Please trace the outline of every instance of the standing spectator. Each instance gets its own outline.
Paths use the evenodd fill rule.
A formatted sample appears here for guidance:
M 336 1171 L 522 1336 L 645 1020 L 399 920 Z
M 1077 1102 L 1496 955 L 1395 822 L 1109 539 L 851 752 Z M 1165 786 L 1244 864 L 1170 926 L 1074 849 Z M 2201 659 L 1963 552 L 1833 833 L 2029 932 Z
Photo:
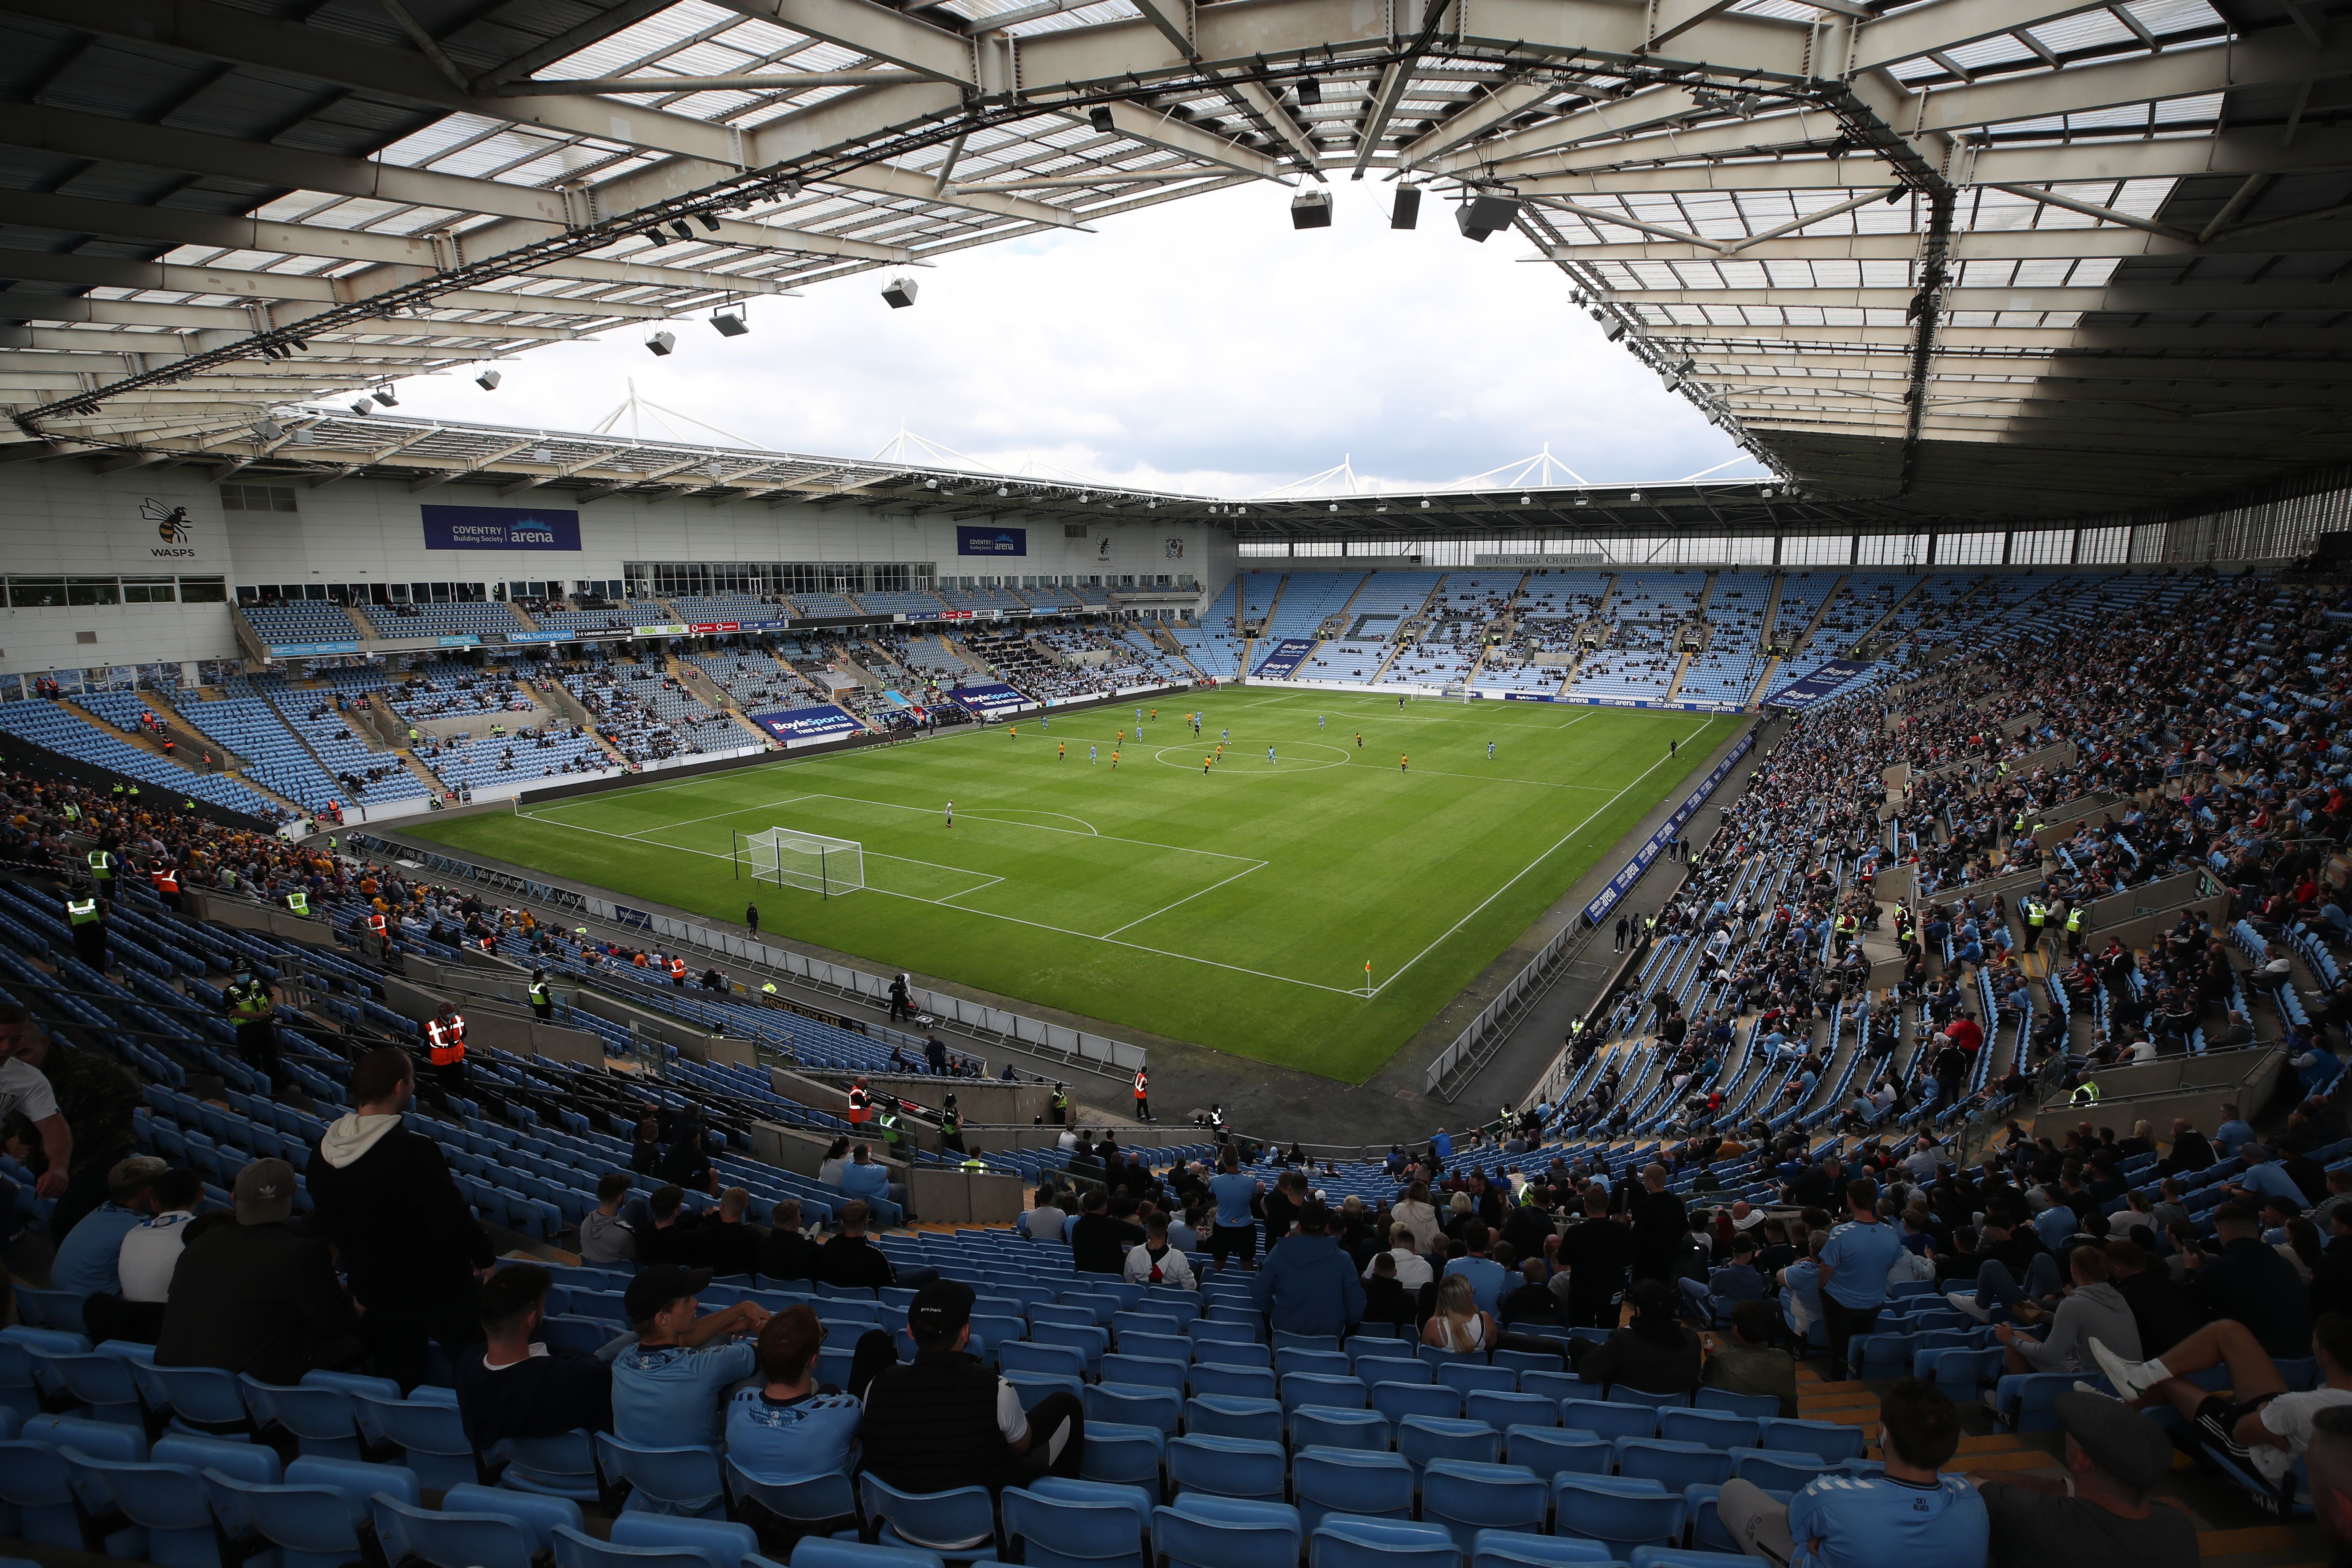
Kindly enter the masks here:
M 699 1121 L 685 1121 L 677 1127 L 675 1139 L 662 1158 L 659 1173 L 666 1183 L 709 1195 L 718 1195 L 719 1190 L 716 1175 L 704 1144 L 704 1129 Z
M 831 1475 L 848 1475 L 857 1464 L 864 1405 L 852 1394 L 818 1391 L 814 1373 L 826 1331 L 811 1306 L 798 1303 L 772 1317 L 761 1331 L 755 1348 L 763 1385 L 739 1389 L 728 1402 L 725 1422 L 727 1458 L 757 1482 L 780 1483 Z
M 1488 1256 L 1490 1242 L 1486 1225 L 1474 1217 L 1463 1227 L 1462 1239 L 1466 1256 L 1450 1260 L 1444 1268 L 1441 1278 L 1459 1276 L 1468 1279 L 1480 1311 L 1492 1315 L 1497 1311 L 1502 1295 L 1511 1275 Z
M 628 1173 L 614 1171 L 606 1173 L 597 1183 L 598 1207 L 583 1217 L 579 1228 L 581 1260 L 586 1265 L 631 1264 L 636 1259 L 635 1230 L 622 1215 L 622 1207 L 633 1184 Z
M 1675 1279 L 1689 1221 L 1682 1199 L 1666 1190 L 1668 1173 L 1663 1164 L 1652 1163 L 1642 1173 L 1643 1191 L 1632 1206 L 1633 1236 L 1632 1277 L 1635 1279 Z
M 7 1064 L 0 1071 L 0 1113 L 19 1108 L 14 1102 L 21 1098 L 27 1117 L 40 1131 L 52 1165 L 40 1183 L 40 1195 L 58 1198 L 48 1223 L 53 1240 L 63 1241 L 79 1218 L 105 1200 L 110 1173 L 119 1161 L 137 1152 L 132 1113 L 143 1102 L 141 1086 L 126 1068 L 96 1051 L 62 1045 L 35 1025 L 22 1006 L 0 1003 L 0 1055 Z M 54 1131 L 64 1134 L 62 1159 L 35 1103 L 44 1098 L 32 1089 L 33 1080 L 45 1080 L 49 1114 L 63 1118 Z M 52 1191 L 49 1173 L 64 1173 Z
M 1731 1343 L 1717 1345 L 1706 1357 L 1700 1385 L 1739 1394 L 1769 1395 L 1779 1399 L 1782 1418 L 1794 1418 L 1799 1411 L 1793 1355 L 1773 1344 L 1779 1324 L 1771 1307 L 1760 1300 L 1738 1303 L 1731 1310 Z
M 2016 1472 L 1973 1476 L 1988 1511 L 1990 1538 L 1989 1568 L 2047 1568 L 2053 1563 L 2130 1563 L 2150 1568 L 2195 1568 L 2200 1555 L 2195 1525 L 2183 1510 L 2151 1504 L 2152 1490 L 2168 1474 L 2174 1451 L 2163 1430 L 2103 1394 L 2071 1391 L 2058 1394 L 2052 1410 L 2063 1432 L 2064 1479 L 2050 1480 Z
M 1832 1381 L 1843 1381 L 1847 1375 L 1849 1341 L 1855 1335 L 1871 1332 L 1888 1292 L 1888 1273 L 1904 1247 L 1893 1226 L 1882 1223 L 1875 1215 L 1876 1184 L 1868 1178 L 1857 1178 L 1846 1186 L 1849 1220 L 1833 1227 L 1820 1255 L 1822 1302 L 1828 1332 Z
M 147 1156 L 135 1156 L 116 1163 L 108 1174 L 108 1199 L 83 1217 L 58 1246 L 51 1267 L 51 1287 L 79 1298 L 123 1294 L 117 1266 L 123 1239 L 157 1211 L 151 1191 L 155 1181 L 170 1170 L 162 1160 Z
M 349 1368 L 360 1358 L 359 1320 L 325 1244 L 303 1235 L 291 1224 L 295 1173 L 283 1160 L 261 1159 L 246 1165 L 234 1184 L 234 1225 L 213 1224 L 185 1246 L 173 1272 L 155 1356 L 157 1365 L 214 1367 L 278 1384 L 296 1384 L 309 1370 Z
M 1633 1243 L 1631 1232 L 1622 1223 L 1608 1216 L 1609 1195 L 1596 1185 L 1586 1190 L 1584 1218 L 1569 1226 L 1561 1237 L 1556 1258 L 1567 1273 L 1553 1279 L 1555 1293 L 1562 1291 L 1564 1278 L 1569 1325 L 1575 1327 L 1613 1327 L 1617 1318 L 1616 1299 L 1625 1289 Z
M 1724 1484 L 1717 1503 L 1722 1526 L 1747 1553 L 1791 1568 L 1880 1568 L 1895 1562 L 1911 1568 L 1985 1568 L 1989 1537 L 1987 1507 L 1979 1494 L 1962 1479 L 1937 1473 L 1957 1450 L 1959 1436 L 1958 1415 L 1948 1398 L 1931 1383 L 1903 1376 L 1882 1395 L 1880 1429 L 1885 1475 L 1869 1477 L 1824 1477 L 1809 1484 L 1787 1505 L 1777 1503 L 1754 1483 L 1737 1478 Z
M 596 1355 L 565 1346 L 549 1346 L 536 1338 L 544 1322 L 546 1298 L 554 1279 L 548 1270 L 535 1263 L 517 1263 L 499 1269 L 482 1288 L 479 1305 L 485 1344 L 460 1356 L 454 1365 L 454 1384 L 462 1422 L 478 1458 L 507 1438 L 552 1436 L 577 1429 L 597 1432 L 612 1430 L 612 1366 Z
M 1209 1245 L 1214 1267 L 1222 1273 L 1230 1256 L 1238 1251 L 1244 1271 L 1254 1269 L 1257 1241 L 1257 1221 L 1251 1208 L 1264 1184 L 1239 1173 L 1237 1154 L 1229 1148 L 1222 1157 L 1219 1173 L 1207 1182 L 1215 1203 L 1215 1218 Z
M 1298 1213 L 1296 1234 L 1279 1239 L 1269 1251 L 1255 1287 L 1255 1302 L 1275 1331 L 1345 1336 L 1362 1320 L 1367 1298 L 1351 1259 L 1339 1248 L 1330 1231 L 1330 1212 L 1321 1199 L 1310 1198 Z
M 1075 1479 L 1083 1462 L 1085 1419 L 1079 1399 L 1068 1392 L 1051 1393 L 1024 1414 L 1017 1391 L 968 1350 L 973 1290 L 958 1280 L 937 1280 L 921 1289 L 908 1310 L 908 1330 L 918 1349 L 913 1363 L 882 1368 L 864 1392 L 864 1468 L 895 1488 L 918 1492 L 946 1490 L 971 1484 L 1000 1489 L 1051 1474 Z M 967 1543 L 934 1542 L 950 1548 Z
M 1124 1247 L 1129 1244 L 1140 1245 L 1146 1238 L 1143 1228 L 1128 1220 L 1114 1217 L 1108 1213 L 1105 1196 L 1100 1189 L 1089 1189 L 1081 1201 L 1081 1215 L 1069 1229 L 1073 1268 L 1080 1272 L 1118 1275 L 1124 1271 Z
M 490 1241 L 453 1180 L 435 1142 L 403 1126 L 403 1112 L 415 1088 L 413 1060 L 404 1049 L 387 1046 L 362 1056 L 352 1068 L 350 1091 L 355 1109 L 329 1126 L 309 1163 L 308 1183 L 316 1224 L 337 1248 L 338 1259 L 365 1315 L 363 1325 L 374 1370 L 409 1390 L 425 1380 L 428 1341 L 438 1342 L 453 1363 L 479 1333 L 478 1285 L 496 1262 Z
M 709 1283 L 709 1273 L 667 1265 L 646 1268 L 629 1283 L 623 1302 L 640 1341 L 615 1358 L 612 1373 L 613 1432 L 625 1442 L 656 1447 L 717 1446 L 721 1436 L 723 1394 L 757 1370 L 753 1347 L 739 1336 L 758 1331 L 769 1319 L 768 1310 L 745 1300 L 706 1316 L 698 1313 L 698 1293 Z
M 45 1163 L 36 1183 L 35 1196 L 55 1200 L 66 1191 L 73 1152 L 73 1134 L 47 1077 L 25 1059 L 35 1029 L 28 1010 L 15 1003 L 0 1003 L 0 1121 L 21 1117 L 35 1131 Z

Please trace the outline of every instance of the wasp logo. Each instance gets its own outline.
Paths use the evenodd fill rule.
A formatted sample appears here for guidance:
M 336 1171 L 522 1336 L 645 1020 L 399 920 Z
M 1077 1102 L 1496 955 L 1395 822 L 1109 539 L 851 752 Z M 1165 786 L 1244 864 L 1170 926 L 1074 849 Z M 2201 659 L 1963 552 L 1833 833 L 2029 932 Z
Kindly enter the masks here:
M 180 544 L 187 542 L 192 538 L 193 527 L 185 506 L 168 507 L 157 500 L 150 499 L 142 502 L 142 512 L 146 519 L 157 524 L 158 536 L 167 544 Z

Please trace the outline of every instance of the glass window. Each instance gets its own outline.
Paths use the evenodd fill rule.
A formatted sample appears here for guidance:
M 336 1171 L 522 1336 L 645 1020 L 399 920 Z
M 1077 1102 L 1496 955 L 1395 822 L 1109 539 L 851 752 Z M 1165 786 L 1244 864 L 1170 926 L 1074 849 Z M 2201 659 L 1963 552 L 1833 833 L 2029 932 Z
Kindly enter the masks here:
M 120 592 L 117 580 L 110 578 L 68 578 L 67 582 L 67 602 L 72 605 L 114 605 L 120 602 Z
M 67 604 L 65 584 L 62 578 L 11 577 L 8 581 L 10 605 L 16 608 L 60 606 Z
M 226 597 L 225 579 L 218 577 L 181 577 L 178 583 L 179 597 L 183 603 L 224 603 Z
M 292 487 L 246 483 L 227 483 L 220 486 L 220 501 L 223 511 L 297 512 L 296 491 Z
M 131 604 L 175 602 L 174 579 L 168 577 L 154 578 L 126 578 L 122 580 L 123 602 Z

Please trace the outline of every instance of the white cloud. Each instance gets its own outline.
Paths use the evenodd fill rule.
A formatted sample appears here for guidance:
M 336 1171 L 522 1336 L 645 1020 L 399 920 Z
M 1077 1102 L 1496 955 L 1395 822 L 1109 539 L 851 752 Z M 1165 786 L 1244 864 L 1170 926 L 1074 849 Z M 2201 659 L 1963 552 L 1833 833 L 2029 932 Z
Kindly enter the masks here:
M 674 355 L 649 356 L 636 329 L 536 351 L 504 365 L 504 385 L 487 395 L 460 375 L 404 383 L 402 412 L 572 430 L 587 428 L 624 400 L 630 377 L 643 396 L 764 447 L 841 456 L 870 457 L 905 429 L 1000 469 L 1036 462 L 1117 482 L 1248 496 L 1350 460 L 1358 475 L 1391 488 L 1444 484 L 1531 456 L 1543 447 L 1591 481 L 1675 479 L 1740 456 L 1729 441 L 1615 346 L 1568 300 L 1566 280 L 1511 233 L 1475 246 L 1458 235 L 1448 205 L 1426 201 L 1417 231 L 1388 228 L 1389 185 L 1339 180 L 1333 228 L 1294 232 L 1283 185 L 1243 186 L 1103 220 L 1097 234 L 1055 233 L 956 253 L 914 273 L 921 297 L 907 310 L 884 306 L 879 271 L 813 287 L 802 299 L 753 298 L 749 335 L 724 340 L 693 318 L 677 324 Z M 1744 457 L 1724 477 L 1762 472 Z

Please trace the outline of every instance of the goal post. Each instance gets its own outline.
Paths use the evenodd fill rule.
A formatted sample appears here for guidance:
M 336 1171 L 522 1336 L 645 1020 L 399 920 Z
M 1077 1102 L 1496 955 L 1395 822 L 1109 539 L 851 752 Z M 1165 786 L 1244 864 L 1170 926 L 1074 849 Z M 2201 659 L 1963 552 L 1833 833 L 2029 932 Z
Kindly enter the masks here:
M 735 877 L 819 892 L 822 897 L 865 889 L 862 844 L 856 841 L 777 827 L 756 833 L 733 832 L 731 856 Z
M 1441 697 L 1444 700 L 1466 703 L 1471 700 L 1470 688 L 1465 684 L 1448 684 L 1442 689 Z

